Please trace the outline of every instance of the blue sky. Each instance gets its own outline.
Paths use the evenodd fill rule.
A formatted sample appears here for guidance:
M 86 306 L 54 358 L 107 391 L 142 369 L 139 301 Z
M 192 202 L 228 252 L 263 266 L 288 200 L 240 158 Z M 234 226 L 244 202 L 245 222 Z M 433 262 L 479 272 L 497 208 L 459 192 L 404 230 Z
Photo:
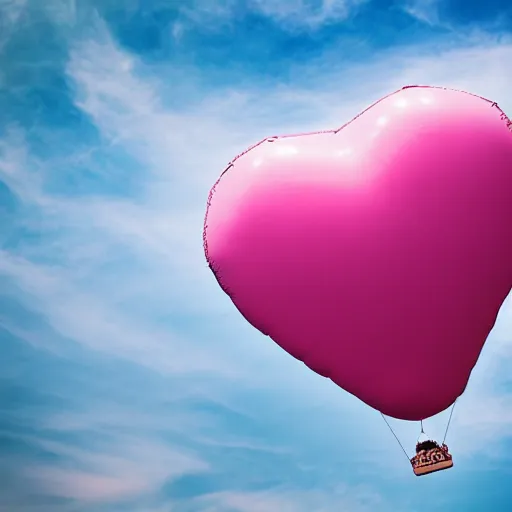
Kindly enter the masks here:
M 512 301 L 506 302 L 464 396 L 457 405 L 448 440 L 455 457 L 455 469 L 417 480 L 379 414 L 307 369 L 249 326 L 221 292 L 205 264 L 202 248 L 202 223 L 207 192 L 228 161 L 247 146 L 271 134 L 337 127 L 381 96 L 408 84 L 442 85 L 465 89 L 497 101 L 506 112 L 512 114 L 512 5 L 509 0 L 424 0 L 405 2 L 371 0 L 0 0 L 0 510 L 14 512 L 341 512 L 508 511 L 512 500 Z M 420 431 L 417 423 L 391 422 L 410 452 Z M 426 432 L 442 438 L 447 413 L 426 422 Z

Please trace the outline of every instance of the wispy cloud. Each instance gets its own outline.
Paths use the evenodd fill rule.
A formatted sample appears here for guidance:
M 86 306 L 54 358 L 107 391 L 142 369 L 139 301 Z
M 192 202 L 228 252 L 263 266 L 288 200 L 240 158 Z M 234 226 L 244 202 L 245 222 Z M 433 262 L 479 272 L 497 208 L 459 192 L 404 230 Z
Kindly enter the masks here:
M 193 456 L 185 455 L 171 449 L 164 444 L 152 444 L 128 437 L 109 444 L 108 448 L 104 446 L 100 453 L 94 453 L 87 449 L 70 448 L 60 443 L 39 441 L 39 446 L 61 458 L 64 467 L 58 468 L 54 466 L 33 466 L 25 469 L 24 475 L 27 479 L 36 481 L 48 492 L 56 496 L 88 501 L 117 500 L 156 490 L 165 482 L 184 474 L 208 470 L 208 464 Z M 67 459 L 73 464 L 74 469 L 65 468 Z
M 388 510 L 389 505 L 385 503 L 381 496 L 368 489 L 362 488 L 352 488 L 341 485 L 336 488 L 320 491 L 306 491 L 295 489 L 289 489 L 277 488 L 270 491 L 250 492 L 226 492 L 209 494 L 196 501 L 202 505 L 201 510 L 212 512 L 219 510 L 242 512 L 307 512 L 313 510 L 320 512 L 330 512 L 336 510 L 355 512 L 364 512 L 377 509 L 382 510 Z
M 68 498 L 72 500 L 84 502 L 99 502 L 120 501 L 156 491 L 165 483 L 189 473 L 205 472 L 210 469 L 208 464 L 197 457 L 169 447 L 163 443 L 158 444 L 140 440 L 136 437 L 118 436 L 97 449 L 72 447 L 64 443 L 22 436 L 23 440 L 33 444 L 59 461 L 59 464 L 27 463 L 20 470 L 20 476 L 35 490 L 56 498 Z M 10 458 L 9 463 L 13 469 L 17 467 L 16 458 Z M 13 440 L 20 436 L 10 436 Z
M 186 19 L 202 26 L 208 26 L 214 30 L 218 30 L 237 22 L 240 15 L 245 12 L 257 14 L 273 21 L 285 30 L 296 32 L 314 32 L 326 26 L 342 22 L 355 13 L 360 6 L 368 2 L 370 0 L 321 0 L 313 2 L 306 0 L 283 0 L 279 2 L 274 2 L 270 0 L 249 0 L 246 4 L 230 0 L 225 0 L 214 3 L 208 0 L 196 0 L 190 5 L 185 6 L 180 10 Z M 182 29 L 183 25 L 178 25 Z
M 27 0 L 0 0 L 0 51 L 14 30 L 26 6 Z
M 191 372 L 219 372 L 234 376 L 236 370 L 211 353 L 207 353 L 167 331 L 131 321 L 130 316 L 117 311 L 113 304 L 103 300 L 101 293 L 89 293 L 72 285 L 77 276 L 64 270 L 46 269 L 42 266 L 34 264 L 25 259 L 11 256 L 5 252 L 0 252 L 0 271 L 14 280 L 21 289 L 27 294 L 26 298 L 32 308 L 43 313 L 54 330 L 66 339 L 70 339 L 83 344 L 91 349 L 126 358 L 165 373 L 184 374 Z M 17 331 L 18 336 L 23 331 Z
M 409 15 L 418 20 L 432 26 L 439 25 L 440 21 L 438 9 L 439 4 L 439 0 L 414 0 L 412 1 L 406 2 L 403 8 Z
M 306 0 L 287 0 L 279 2 L 274 2 L 271 0 L 253 0 L 250 4 L 253 9 L 275 20 L 291 30 L 316 30 L 323 26 L 338 23 L 350 17 L 362 4 L 367 3 L 367 0 L 322 0 L 319 2 L 310 2 Z

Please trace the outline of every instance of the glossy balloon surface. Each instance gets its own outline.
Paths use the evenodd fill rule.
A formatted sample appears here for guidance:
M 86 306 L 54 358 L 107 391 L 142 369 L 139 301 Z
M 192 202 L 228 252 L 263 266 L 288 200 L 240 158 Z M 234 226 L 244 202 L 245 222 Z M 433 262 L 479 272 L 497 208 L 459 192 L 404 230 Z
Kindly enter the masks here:
M 499 310 L 512 285 L 512 133 L 509 121 L 495 103 L 470 94 L 441 88 L 407 87 L 380 100 L 339 130 L 266 139 L 234 160 L 211 190 L 205 222 L 204 240 L 207 259 L 219 282 L 246 319 L 292 355 L 372 407 L 392 417 L 409 420 L 424 419 L 445 409 L 462 393 Z

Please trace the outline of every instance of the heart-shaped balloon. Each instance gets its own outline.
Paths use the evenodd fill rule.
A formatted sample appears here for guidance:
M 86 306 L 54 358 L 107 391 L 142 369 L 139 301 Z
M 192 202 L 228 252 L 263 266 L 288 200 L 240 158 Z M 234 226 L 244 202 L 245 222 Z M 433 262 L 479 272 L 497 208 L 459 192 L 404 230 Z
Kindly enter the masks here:
M 386 415 L 405 420 L 425 419 L 445 409 L 462 393 L 499 310 L 512 285 L 512 134 L 510 122 L 495 103 L 464 92 L 421 86 L 405 88 L 380 100 L 340 129 L 318 133 L 268 138 L 233 160 L 210 192 L 204 230 L 205 255 L 221 286 L 249 322 L 306 365 Z

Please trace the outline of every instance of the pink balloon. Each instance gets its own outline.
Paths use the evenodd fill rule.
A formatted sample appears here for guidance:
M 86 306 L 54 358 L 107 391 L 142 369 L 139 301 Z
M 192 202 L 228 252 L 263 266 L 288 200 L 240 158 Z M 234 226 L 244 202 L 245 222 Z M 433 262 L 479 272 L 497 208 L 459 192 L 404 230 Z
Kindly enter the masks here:
M 293 356 L 380 412 L 399 419 L 416 420 L 427 418 L 449 407 L 464 390 L 501 305 L 512 287 L 512 124 L 495 103 L 464 92 L 428 87 L 407 87 L 380 100 L 340 129 L 318 133 L 267 138 L 232 161 L 210 192 L 204 230 L 205 255 L 219 283 L 246 319 Z

